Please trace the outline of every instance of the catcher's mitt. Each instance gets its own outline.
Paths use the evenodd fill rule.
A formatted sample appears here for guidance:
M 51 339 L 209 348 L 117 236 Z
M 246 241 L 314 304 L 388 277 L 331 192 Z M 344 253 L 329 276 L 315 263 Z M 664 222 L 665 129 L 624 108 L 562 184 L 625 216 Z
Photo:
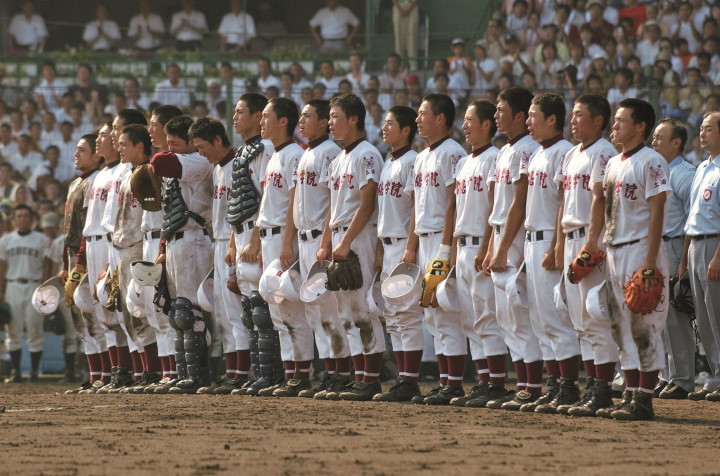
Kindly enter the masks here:
M 580 251 L 575 259 L 568 265 L 567 277 L 570 283 L 576 284 L 589 274 L 598 266 L 604 262 L 606 255 L 604 251 L 600 250 L 598 252 L 594 253 L 589 252 L 584 246 Z
M 663 276 L 659 270 L 655 268 L 639 268 L 633 275 L 630 280 L 624 287 L 625 304 L 633 312 L 641 314 L 649 314 L 653 312 L 661 301 L 663 286 L 664 288 Z M 654 279 L 656 284 L 646 286 L 646 279 Z
M 356 290 L 361 288 L 363 284 L 363 280 L 359 258 L 351 249 L 346 259 L 333 261 L 328 267 L 326 287 L 329 291 L 348 290 Z
M 436 295 L 436 289 L 438 284 L 446 278 L 450 269 L 449 262 L 447 261 L 436 259 L 430 261 L 427 269 L 427 273 L 422 277 L 422 292 L 420 300 L 421 307 L 438 307 L 438 303 Z
M 77 268 L 73 268 L 69 273 L 64 288 L 64 302 L 67 307 L 72 307 L 74 304 L 74 291 L 78 286 L 84 275 L 84 273 L 77 272 Z
M 679 312 L 688 315 L 691 319 L 695 319 L 695 311 L 689 276 L 687 270 L 681 277 L 673 276 L 670 280 L 669 286 L 670 296 L 670 302 L 674 309 Z
M 138 201 L 143 210 L 154 212 L 162 210 L 162 184 L 160 178 L 154 173 L 151 164 L 137 166 L 132 173 L 131 180 L 131 190 L 134 196 Z
M 120 295 L 119 276 L 119 272 L 117 268 L 116 268 L 109 279 L 106 282 L 106 288 L 108 296 L 108 299 L 105 306 L 109 311 L 121 311 L 120 302 Z

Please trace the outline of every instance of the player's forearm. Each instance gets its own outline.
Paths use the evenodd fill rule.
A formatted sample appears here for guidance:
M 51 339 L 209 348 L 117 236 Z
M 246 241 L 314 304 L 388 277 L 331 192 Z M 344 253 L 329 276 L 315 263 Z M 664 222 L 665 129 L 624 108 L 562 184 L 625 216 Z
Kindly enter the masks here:
M 331 210 L 328 208 L 326 215 L 325 222 L 323 228 L 323 232 L 321 238 L 320 249 L 330 249 L 332 244 L 332 240 L 331 231 L 329 225 L 331 214 Z
M 286 213 L 286 224 L 283 237 L 283 242 L 284 246 L 291 246 L 294 239 L 296 239 L 297 230 L 294 221 L 294 216 L 293 212 L 294 204 L 294 197 L 295 187 L 289 191 L 289 198 L 288 207 Z
M 348 244 L 352 243 L 356 237 L 368 223 L 374 212 L 375 208 L 375 197 L 377 190 L 377 185 L 373 182 L 368 182 L 361 190 L 361 202 L 352 219 L 350 225 L 344 235 L 342 241 Z
M 645 261 L 645 267 L 657 267 L 657 257 L 661 241 L 664 221 L 664 209 L 666 198 L 666 194 L 662 193 L 652 197 L 648 200 L 648 204 L 650 212 L 648 227 L 647 246 Z
M 448 204 L 446 208 L 445 221 L 441 243 L 449 245 L 452 244 L 455 225 L 456 202 L 454 192 L 454 186 L 448 187 Z
M 590 218 L 588 229 L 586 242 L 591 243 L 596 246 L 605 223 L 605 200 L 604 193 L 602 189 L 602 183 L 596 183 L 593 187 L 593 198 L 591 203 Z
M 555 231 L 553 239 L 552 246 L 557 250 L 562 246 L 564 246 L 565 236 L 562 229 L 562 220 L 564 205 L 564 193 L 562 188 L 562 184 L 560 184 L 559 197 L 560 201 L 556 218 Z
M 411 215 L 409 227 L 409 233 L 406 245 L 406 251 L 416 252 L 419 244 L 419 238 L 415 231 L 415 217 L 414 206 Z
M 520 180 L 516 182 L 513 200 L 508 211 L 506 222 L 502 237 L 498 246 L 499 250 L 506 252 L 510 247 L 520 229 L 523 225 L 525 218 L 527 191 L 527 176 L 523 175 Z

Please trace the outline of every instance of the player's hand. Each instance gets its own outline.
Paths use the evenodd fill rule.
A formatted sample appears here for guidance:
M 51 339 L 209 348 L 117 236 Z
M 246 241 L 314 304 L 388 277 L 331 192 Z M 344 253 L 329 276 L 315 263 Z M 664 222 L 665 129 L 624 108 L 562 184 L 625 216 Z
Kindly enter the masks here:
M 161 252 L 159 252 L 154 261 L 155 264 L 164 264 L 166 261 L 166 254 Z
M 709 280 L 715 281 L 720 280 L 720 261 L 717 257 L 713 257 L 708 266 L 707 276 Z
M 316 259 L 321 263 L 321 265 L 330 258 L 332 252 L 330 248 L 324 247 L 320 247 L 316 255 Z
M 383 261 L 383 257 L 382 253 L 376 253 L 375 259 L 373 267 L 373 271 L 376 272 L 381 269 L 382 269 Z
M 543 255 L 542 264 L 543 268 L 549 271 L 554 271 L 557 269 L 556 264 L 555 248 L 551 248 Z
M 401 262 L 405 263 L 408 265 L 413 264 L 417 264 L 417 255 L 416 251 L 406 249 L 402 257 Z M 410 266 L 408 266 L 409 270 Z
M 682 277 L 688 270 L 687 262 L 685 261 L 680 261 L 680 262 L 677 269 L 677 274 L 678 278 Z
M 75 267 L 76 271 L 82 274 L 86 274 L 87 272 L 87 267 L 88 266 L 84 265 L 77 264 Z
M 236 250 L 234 246 L 230 246 L 224 258 L 225 263 L 230 267 L 235 266 L 236 262 Z
M 505 251 L 498 250 L 491 259 L 490 263 L 490 267 L 491 271 L 496 272 L 500 272 L 504 271 L 507 267 L 507 252 Z
M 251 242 L 246 245 L 241 252 L 240 256 L 240 260 L 244 262 L 250 263 L 254 263 L 258 260 L 260 253 L 260 246 Z
M 333 249 L 332 254 L 332 260 L 342 260 L 346 259 L 350 251 L 350 246 L 344 243 L 344 241 L 340 241 L 337 246 Z
M 294 255 L 293 250 L 291 244 L 284 244 L 281 250 L 280 259 L 280 263 L 283 270 L 287 270 L 294 262 Z
M 59 274 L 58 276 L 62 285 L 64 285 L 67 280 L 68 275 L 68 271 L 63 269 Z
M 584 246 L 587 251 L 592 254 L 596 254 L 599 250 L 599 246 L 598 246 L 597 242 L 592 242 L 588 240 L 587 239 L 584 245 Z
M 483 259 L 481 267 L 482 272 L 487 276 L 491 276 L 491 269 L 490 265 L 493 255 L 491 250 L 488 250 Z

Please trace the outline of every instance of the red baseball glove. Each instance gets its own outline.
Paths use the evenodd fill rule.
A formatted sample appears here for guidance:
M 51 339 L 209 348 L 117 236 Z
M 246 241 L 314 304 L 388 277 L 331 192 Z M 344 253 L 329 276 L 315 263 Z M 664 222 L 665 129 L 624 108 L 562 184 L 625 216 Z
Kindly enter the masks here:
M 633 275 L 630 280 L 624 287 L 625 303 L 629 309 L 633 312 L 641 314 L 649 314 L 656 309 L 661 300 L 664 283 L 664 277 L 658 269 L 654 268 L 639 268 Z
M 600 249 L 595 253 L 590 253 L 584 246 L 580 251 L 577 256 L 568 267 L 567 276 L 570 283 L 576 284 L 593 271 L 593 269 L 605 261 L 606 253 Z

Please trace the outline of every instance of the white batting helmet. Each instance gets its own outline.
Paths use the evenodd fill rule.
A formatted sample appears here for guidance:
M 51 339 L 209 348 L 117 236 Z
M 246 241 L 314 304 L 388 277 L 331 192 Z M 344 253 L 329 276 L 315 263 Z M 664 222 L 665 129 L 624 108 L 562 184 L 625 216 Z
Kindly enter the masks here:
M 131 263 L 131 274 L 134 281 L 141 286 L 156 286 L 160 281 L 162 274 L 162 265 L 149 261 L 136 261 Z
M 32 298 L 32 307 L 39 313 L 46 316 L 51 315 L 57 310 L 64 294 L 64 287 L 61 285 L 59 277 L 55 276 L 40 285 L 34 292 Z
M 403 263 L 399 263 L 382 283 L 381 288 L 382 295 L 388 305 L 400 306 L 419 300 L 421 292 L 421 281 L 420 279 L 422 271 L 420 267 L 414 264 Z
M 280 278 L 283 273 L 282 267 L 279 259 L 275 259 L 270 264 L 263 272 L 260 278 L 258 291 L 265 301 L 271 304 L 279 304 L 284 298 L 280 293 Z
M 144 299 L 145 286 L 139 284 L 135 282 L 134 277 L 128 285 L 125 302 L 128 312 L 134 317 L 140 317 L 144 315 L 145 311 L 145 297 Z
M 214 269 L 213 267 L 200 285 L 197 292 L 198 296 L 198 303 L 201 308 L 207 312 L 214 312 Z
M 460 312 L 460 307 L 457 286 L 456 268 L 454 265 L 448 274 L 447 278 L 439 283 L 436 289 L 436 296 L 440 307 L 447 312 Z
M 301 283 L 300 266 L 300 262 L 296 260 L 288 269 L 284 271 L 280 277 L 279 286 L 279 294 L 287 300 L 291 302 L 300 302 L 300 289 L 302 282 Z
M 383 297 L 381 288 L 382 284 L 381 275 L 382 271 L 380 268 L 375 274 L 372 284 L 368 289 L 366 297 L 370 312 L 377 315 L 383 314 L 385 310 L 385 302 Z
M 74 292 L 73 299 L 75 304 L 82 313 L 90 313 L 94 312 L 97 302 L 94 298 L 90 287 L 88 275 L 85 274 Z
M 315 303 L 321 300 L 322 296 L 327 296 L 325 284 L 327 281 L 327 268 L 331 261 L 326 261 L 323 263 L 316 261 L 309 270 L 307 277 L 300 287 L 300 298 L 302 302 L 309 303 Z

